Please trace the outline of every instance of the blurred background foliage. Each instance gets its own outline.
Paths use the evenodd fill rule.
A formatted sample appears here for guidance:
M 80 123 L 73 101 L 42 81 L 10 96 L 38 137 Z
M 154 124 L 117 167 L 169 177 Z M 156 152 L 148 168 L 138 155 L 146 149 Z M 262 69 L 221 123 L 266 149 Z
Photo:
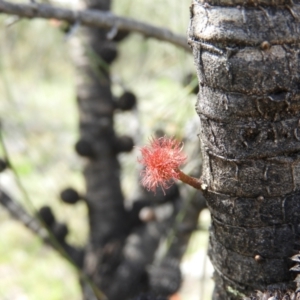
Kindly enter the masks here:
M 74 83 L 74 69 L 69 54 L 70 43 L 56 22 L 47 20 L 21 20 L 15 23 L 15 18 L 0 15 L 0 112 L 4 137 L 12 161 L 36 209 L 46 204 L 52 207 L 58 220 L 66 222 L 71 230 L 67 240 L 76 245 L 86 244 L 88 230 L 85 204 L 81 203 L 71 207 L 61 202 L 58 196 L 61 190 L 69 185 L 84 193 L 84 184 L 81 171 L 85 161 L 76 156 L 73 147 L 78 137 L 78 116 Z M 133 91 L 138 99 L 137 110 L 115 114 L 115 126 L 118 133 L 127 134 L 133 137 L 137 146 L 143 144 L 157 130 L 162 129 L 168 134 L 185 140 L 186 145 L 185 150 L 191 158 L 186 168 L 189 173 L 199 162 L 198 119 L 194 110 L 196 96 L 190 92 L 197 84 L 196 80 L 184 84 L 185 77 L 194 70 L 192 55 L 171 45 L 142 37 L 136 34 L 132 34 L 119 45 L 119 54 L 111 69 L 113 95 L 117 97 L 126 89 Z M 0 206 L 0 300 L 31 300 L 82 299 L 76 273 L 70 265 L 14 220 Z M 185 36 L 188 27 L 190 0 L 168 0 L 155 2 L 148 0 L 124 0 L 114 1 L 112 9 L 114 13 L 137 19 L 170 29 Z M 139 170 L 136 160 L 139 150 L 135 148 L 132 153 L 120 155 L 123 169 L 122 174 L 122 186 L 126 198 L 132 197 L 137 184 L 137 174 Z M 206 251 L 207 231 L 197 231 L 193 236 L 187 256 L 201 252 L 197 268 L 202 271 Z M 19 190 L 11 173 L 8 171 L 0 175 L 0 185 L 18 200 L 33 214 L 32 208 L 28 206 Z M 196 273 L 197 285 L 194 298 L 189 287 L 190 298 L 186 295 L 186 299 L 200 299 L 200 272 Z M 208 212 L 202 212 L 201 226 L 207 227 L 209 223 Z M 54 3 L 60 5 L 71 6 L 74 2 Z M 187 264 L 182 267 L 187 269 L 186 273 L 191 272 Z

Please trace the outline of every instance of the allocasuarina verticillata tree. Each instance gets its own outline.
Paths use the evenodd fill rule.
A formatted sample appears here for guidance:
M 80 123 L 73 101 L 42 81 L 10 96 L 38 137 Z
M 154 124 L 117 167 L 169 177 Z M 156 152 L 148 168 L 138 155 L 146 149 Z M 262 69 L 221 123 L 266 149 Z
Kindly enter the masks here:
M 256 290 L 287 290 L 294 287 L 294 274 L 289 270 L 293 264 L 289 258 L 299 250 L 300 208 L 300 132 L 299 55 L 300 5 L 288 0 L 218 0 L 198 1 L 194 0 L 191 9 L 191 22 L 189 30 L 189 41 L 193 50 L 200 88 L 196 108 L 200 118 L 203 161 L 203 169 L 202 182 L 208 186 L 205 194 L 212 216 L 209 254 L 215 269 L 215 277 L 216 286 L 213 299 L 220 300 L 241 298 L 239 292 L 248 295 Z

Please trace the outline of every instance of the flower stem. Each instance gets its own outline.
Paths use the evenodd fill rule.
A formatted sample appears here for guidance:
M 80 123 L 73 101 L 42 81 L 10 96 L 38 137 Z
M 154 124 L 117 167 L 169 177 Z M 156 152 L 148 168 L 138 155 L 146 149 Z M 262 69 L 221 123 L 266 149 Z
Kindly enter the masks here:
M 192 177 L 186 174 L 180 170 L 178 170 L 179 174 L 179 179 L 183 182 L 195 188 L 195 189 L 202 190 L 202 184 L 200 180 L 194 177 Z

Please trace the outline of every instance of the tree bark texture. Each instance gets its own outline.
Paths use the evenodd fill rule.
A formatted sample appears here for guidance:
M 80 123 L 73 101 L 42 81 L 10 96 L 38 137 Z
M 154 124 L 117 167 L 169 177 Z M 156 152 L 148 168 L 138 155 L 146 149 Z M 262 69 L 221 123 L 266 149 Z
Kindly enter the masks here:
M 80 117 L 80 139 L 76 146 L 77 151 L 88 158 L 84 173 L 86 184 L 86 201 L 89 213 L 90 232 L 89 243 L 85 253 L 84 266 L 84 271 L 91 279 L 106 295 L 109 300 L 129 299 L 141 292 L 151 292 L 155 294 L 170 295 L 178 290 L 181 280 L 179 262 L 187 245 L 191 233 L 196 227 L 199 212 L 203 207 L 203 201 L 195 199 L 195 210 L 190 208 L 184 224 L 188 223 L 189 231 L 175 230 L 176 242 L 172 244 L 165 258 L 158 262 L 150 268 L 154 261 L 156 251 L 162 238 L 166 236 L 174 222 L 174 217 L 178 211 L 175 207 L 172 215 L 163 220 L 158 219 L 144 224 L 134 214 L 134 209 L 127 211 L 124 207 L 124 199 L 120 186 L 120 168 L 117 155 L 120 150 L 120 139 L 115 135 L 113 117 L 116 104 L 111 92 L 110 84 L 109 65 L 117 55 L 116 43 L 107 39 L 108 29 L 104 29 L 83 27 L 72 41 L 72 56 L 77 69 L 77 95 Z M 164 195 L 155 195 L 143 192 L 138 199 L 142 203 L 146 203 L 150 207 L 162 204 L 170 201 L 173 207 L 179 200 L 179 191 L 172 194 L 171 189 Z M 110 0 L 98 0 L 90 1 L 86 0 L 82 8 L 95 10 L 108 11 L 110 7 Z M 85 300 L 92 300 L 96 299 L 90 287 L 82 283 Z
M 299 250 L 300 232 L 300 135 L 299 54 L 300 6 L 283 0 L 267 1 L 211 0 L 204 2 L 194 0 L 191 9 L 191 22 L 189 30 L 189 41 L 193 50 L 200 88 L 196 109 L 200 117 L 203 160 L 203 168 L 202 181 L 208 186 L 205 195 L 212 217 L 209 254 L 215 269 L 215 277 L 216 285 L 213 300 L 238 299 L 237 293 L 248 294 L 257 290 L 279 289 L 286 290 L 294 287 L 294 275 L 289 270 L 292 264 L 289 258 Z
M 110 86 L 109 70 L 107 64 L 111 62 L 107 57 L 112 57 L 116 51 L 116 44 L 106 39 L 107 29 L 103 29 L 83 27 L 80 31 L 78 37 L 73 39 L 72 54 L 77 70 L 77 96 L 80 118 L 80 145 L 88 148 L 89 155 L 84 172 L 86 184 L 86 200 L 88 208 L 90 233 L 89 242 L 85 257 L 84 270 L 100 289 L 107 293 L 116 265 L 119 261 L 119 252 L 127 229 L 126 216 L 120 184 L 120 167 L 117 158 L 116 143 L 117 139 L 113 127 L 113 120 L 114 104 Z M 110 7 L 110 0 L 96 0 L 94 1 L 86 1 L 82 5 L 86 8 L 108 11 Z M 94 299 L 92 291 L 84 284 L 84 291 L 85 299 Z

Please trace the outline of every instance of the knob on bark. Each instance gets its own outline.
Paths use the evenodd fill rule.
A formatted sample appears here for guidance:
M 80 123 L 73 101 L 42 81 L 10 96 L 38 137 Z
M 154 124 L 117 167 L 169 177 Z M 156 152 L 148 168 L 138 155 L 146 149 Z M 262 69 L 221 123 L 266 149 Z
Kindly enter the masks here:
M 133 149 L 134 145 L 133 139 L 131 137 L 124 135 L 122 136 L 116 137 L 113 143 L 114 144 L 113 146 L 115 150 L 116 153 L 125 152 L 129 152 Z
M 90 142 L 89 142 L 85 140 L 81 139 L 75 145 L 75 151 L 76 151 L 78 155 L 85 157 L 92 158 L 95 156 L 95 153 L 93 148 Z
M 116 48 L 112 47 L 105 47 L 107 48 L 102 48 L 100 51 L 100 56 L 103 60 L 105 63 L 110 64 L 117 58 L 118 54 Z
M 43 206 L 39 209 L 38 213 L 40 217 L 48 227 L 51 227 L 55 222 L 55 218 L 51 208 L 48 206 Z
M 67 225 L 64 223 L 55 223 L 52 228 L 53 235 L 56 237 L 59 242 L 64 242 L 67 235 L 68 235 L 69 231 Z
M 129 91 L 126 91 L 120 96 L 117 102 L 117 108 L 121 109 L 123 111 L 127 111 L 132 109 L 135 107 L 137 100 L 135 94 Z
M 76 203 L 82 198 L 76 190 L 72 188 L 67 188 L 60 192 L 60 198 L 61 198 L 63 202 L 70 204 L 74 204 Z

